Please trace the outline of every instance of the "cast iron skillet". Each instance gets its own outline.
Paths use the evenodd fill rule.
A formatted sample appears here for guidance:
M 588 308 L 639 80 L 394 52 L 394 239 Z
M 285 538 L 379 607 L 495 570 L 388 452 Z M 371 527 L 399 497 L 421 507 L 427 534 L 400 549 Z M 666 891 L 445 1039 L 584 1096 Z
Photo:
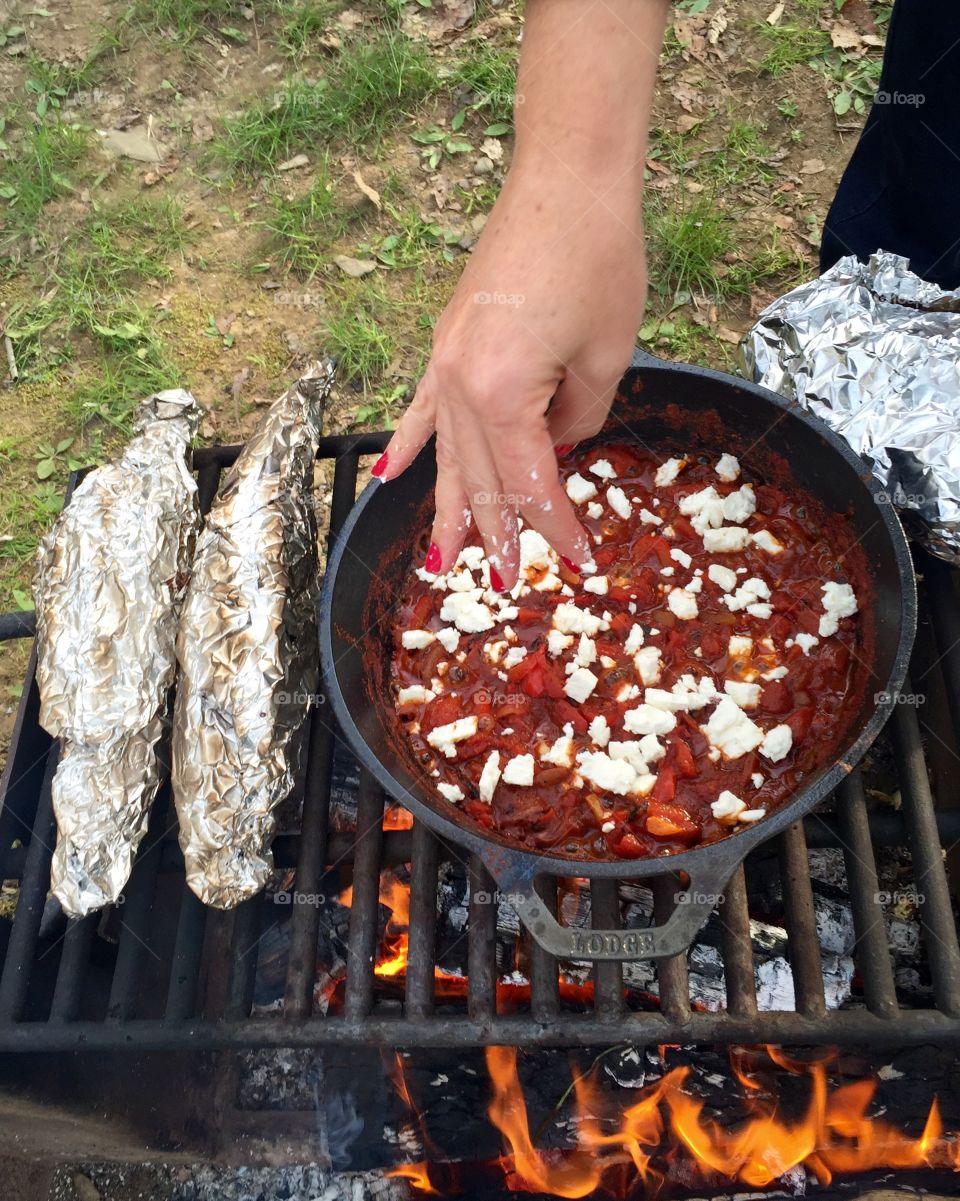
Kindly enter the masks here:
M 321 649 L 327 692 L 343 732 L 363 767 L 396 799 L 439 834 L 478 855 L 539 945 L 557 957 L 614 960 L 667 957 L 687 949 L 735 869 L 750 851 L 812 810 L 856 765 L 887 720 L 905 675 L 916 625 L 916 591 L 909 549 L 894 509 L 874 498 L 879 489 L 862 460 L 823 424 L 777 394 L 722 373 L 638 356 L 625 376 L 602 438 L 627 439 L 631 432 L 666 457 L 673 450 L 738 453 L 749 470 L 762 475 L 765 455 L 786 458 L 798 485 L 818 497 L 828 509 L 848 513 L 872 572 L 875 642 L 871 675 L 836 758 L 808 778 L 797 793 L 766 819 L 716 842 L 658 860 L 575 861 L 556 854 L 524 851 L 476 825 L 467 815 L 426 791 L 400 751 L 400 737 L 390 726 L 392 703 L 388 688 L 393 603 L 401 594 L 413 542 L 425 518 L 424 503 L 436 480 L 434 448 L 432 441 L 403 476 L 385 486 L 373 481 L 358 499 L 329 558 L 320 603 Z M 680 870 L 690 878 L 665 924 L 638 931 L 577 930 L 559 925 L 533 889 L 536 874 L 644 879 Z M 721 420 L 723 433 L 718 437 L 698 415 L 713 413 Z

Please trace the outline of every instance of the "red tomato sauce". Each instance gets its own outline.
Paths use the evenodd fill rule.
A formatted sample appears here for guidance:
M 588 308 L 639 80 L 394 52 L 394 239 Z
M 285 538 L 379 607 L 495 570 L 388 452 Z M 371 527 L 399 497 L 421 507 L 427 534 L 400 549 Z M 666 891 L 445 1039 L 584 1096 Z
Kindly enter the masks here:
M 577 471 L 597 486 L 601 516 L 587 516 L 588 502 L 576 506 L 577 515 L 595 542 L 596 573 L 608 577 L 605 596 L 582 590 L 585 579 L 559 564 L 551 568 L 573 595 L 532 587 L 548 572 L 531 573 L 525 594 L 507 600 L 517 615 L 481 633 L 461 633 L 455 654 L 436 641 L 421 649 L 402 648 L 403 631 L 450 628 L 439 612 L 447 593 L 413 574 L 423 566 L 423 549 L 416 550 L 395 628 L 390 680 L 394 695 L 412 685 L 441 686 L 433 699 L 396 705 L 397 723 L 411 766 L 441 805 L 457 806 L 483 829 L 494 831 L 525 849 L 586 860 L 664 856 L 725 837 L 738 828 L 715 819 L 711 806 L 725 790 L 768 815 L 780 807 L 813 771 L 833 760 L 860 702 L 867 675 L 870 591 L 866 561 L 847 522 L 792 485 L 759 477 L 744 467 L 734 483 L 719 479 L 712 460 L 691 460 L 669 486 L 653 482 L 660 459 L 634 445 L 607 443 L 567 456 L 560 465 L 563 480 Z M 573 787 L 574 769 L 541 761 L 540 753 L 571 727 L 576 751 L 597 751 L 587 727 L 602 714 L 617 741 L 637 738 L 624 730 L 624 714 L 643 703 L 645 687 L 624 644 L 634 623 L 643 627 L 645 644 L 660 650 L 661 676 L 655 687 L 668 691 L 681 676 L 708 677 L 723 696 L 725 680 L 750 680 L 760 685 L 759 704 L 744 711 L 763 730 L 785 723 L 792 734 L 792 749 L 776 763 L 753 750 L 735 757 L 718 756 L 702 729 L 715 705 L 676 714 L 676 726 L 658 739 L 666 753 L 650 770 L 657 779 L 646 795 L 616 795 L 585 781 Z M 752 542 L 738 552 L 706 552 L 701 535 L 678 509 L 681 498 L 712 485 L 722 498 L 749 482 L 755 491 L 756 511 L 740 524 L 752 533 L 767 529 L 784 546 L 775 556 Z M 565 667 L 577 649 L 577 642 L 557 657 L 548 653 L 547 636 L 558 603 L 609 615 L 609 629 L 596 634 L 595 689 L 581 704 L 567 696 Z M 711 563 L 738 570 L 738 585 L 755 576 L 769 584 L 772 614 L 765 618 L 730 609 L 706 572 Z M 500 751 L 500 768 L 517 755 L 534 755 L 533 785 L 497 784 L 491 801 L 480 800 L 478 781 L 491 751 Z M 827 580 L 851 584 L 860 610 L 840 621 L 837 634 L 819 638 L 823 585 Z M 431 731 L 471 714 L 477 717 L 477 733 L 456 744 L 455 758 L 448 758 L 426 742 Z M 682 620 L 666 605 L 667 590 L 693 581 L 696 568 L 702 571 L 697 618 Z M 526 655 L 506 671 L 483 653 L 486 645 L 503 639 L 507 625 Z M 605 496 L 612 484 L 639 501 L 626 520 L 613 511 Z M 731 635 L 753 639 L 750 655 L 730 655 Z M 602 459 L 613 465 L 616 479 L 598 479 L 588 468 Z M 464 797 L 451 802 L 435 791 L 439 783 L 460 787 Z M 793 640 L 799 632 L 819 636 L 807 655 Z M 660 526 L 639 520 L 642 507 L 662 519 Z M 788 673 L 780 679 L 763 679 L 762 674 L 782 665 Z M 687 553 L 692 561 L 688 569 L 670 555 L 671 549 Z M 626 683 L 640 690 L 632 699 L 617 699 Z M 472 525 L 464 545 L 481 545 Z

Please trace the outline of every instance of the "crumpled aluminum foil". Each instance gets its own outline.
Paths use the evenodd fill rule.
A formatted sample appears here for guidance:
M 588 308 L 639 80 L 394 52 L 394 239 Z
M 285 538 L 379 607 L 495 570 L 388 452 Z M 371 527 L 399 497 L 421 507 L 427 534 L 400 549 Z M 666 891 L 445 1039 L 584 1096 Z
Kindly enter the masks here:
M 180 672 L 174 714 L 172 779 L 188 885 L 205 904 L 229 909 L 262 889 L 271 871 L 275 808 L 289 795 L 299 770 L 308 701 L 318 686 L 319 656 L 316 621 L 318 587 L 316 518 L 313 503 L 313 477 L 323 412 L 333 377 L 333 364 L 317 361 L 268 411 L 225 479 L 200 536 L 177 641 Z
M 816 281 L 799 286 L 767 307 L 740 346 L 743 375 L 801 404 L 826 423 L 867 460 L 891 503 L 896 505 L 913 537 L 938 557 L 960 564 L 960 291 L 946 292 L 909 271 L 907 259 L 879 249 L 865 266 L 854 256 L 844 257 Z
M 62 744 L 51 791 L 59 835 L 52 861 L 51 888 L 67 914 L 77 917 L 117 900 L 127 880 L 159 783 L 156 748 L 165 724 L 168 692 L 175 675 L 175 635 L 199 524 L 196 484 L 186 462 L 200 414 L 192 394 L 178 388 L 153 395 L 141 404 L 136 434 L 117 460 L 89 472 L 40 544 L 36 558 L 37 662 L 41 725 Z

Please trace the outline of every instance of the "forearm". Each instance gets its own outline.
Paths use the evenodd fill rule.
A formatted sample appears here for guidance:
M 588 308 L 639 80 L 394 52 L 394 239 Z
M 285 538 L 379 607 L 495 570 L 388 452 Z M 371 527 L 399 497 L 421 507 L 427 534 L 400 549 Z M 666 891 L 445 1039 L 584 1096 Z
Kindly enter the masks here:
M 552 180 L 580 183 L 600 193 L 618 184 L 636 191 L 642 186 L 643 168 L 656 70 L 667 12 L 665 0 L 528 0 L 517 86 L 515 171 L 548 174 Z

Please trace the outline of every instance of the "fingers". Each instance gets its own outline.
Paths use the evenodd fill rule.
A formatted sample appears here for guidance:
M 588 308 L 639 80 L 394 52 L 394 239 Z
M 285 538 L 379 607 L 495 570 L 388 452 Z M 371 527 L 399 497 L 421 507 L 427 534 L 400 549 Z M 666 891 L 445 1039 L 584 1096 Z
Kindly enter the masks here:
M 447 571 L 452 567 L 462 547 L 471 518 L 470 506 L 461 482 L 462 474 L 451 465 L 448 455 L 441 453 L 438 441 L 438 472 L 435 490 L 435 516 L 427 565 L 428 570 L 436 572 Z
M 396 478 L 408 467 L 434 432 L 436 424 L 436 404 L 431 386 L 421 379 L 413 400 L 401 419 L 385 451 L 372 470 L 373 475 L 385 482 Z
M 547 415 L 547 426 L 552 443 L 556 446 L 575 444 L 598 433 L 603 426 L 611 405 L 621 373 L 611 381 L 596 382 L 592 380 L 589 384 L 580 376 L 568 373 L 557 388 Z

